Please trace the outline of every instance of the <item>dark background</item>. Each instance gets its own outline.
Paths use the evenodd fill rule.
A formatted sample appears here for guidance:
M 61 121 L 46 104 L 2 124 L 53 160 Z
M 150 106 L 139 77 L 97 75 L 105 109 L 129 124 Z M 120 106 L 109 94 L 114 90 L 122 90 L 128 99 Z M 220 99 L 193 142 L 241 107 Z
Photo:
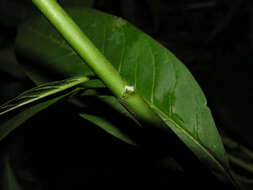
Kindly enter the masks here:
M 133 0 L 99 0 L 79 1 L 61 0 L 60 3 L 67 7 L 77 6 L 90 7 L 122 17 L 153 37 L 176 55 L 189 69 L 204 91 L 218 128 L 221 134 L 228 136 L 249 149 L 253 148 L 252 131 L 252 99 L 253 95 L 252 80 L 253 13 L 252 0 Z M 182 151 L 175 150 L 177 161 L 183 166 L 185 173 L 166 166 L 163 155 L 143 149 L 134 148 L 119 141 L 89 123 L 84 127 L 76 124 L 83 122 L 73 114 L 76 110 L 66 103 L 62 103 L 51 107 L 32 118 L 7 138 L 0 146 L 5 151 L 10 151 L 13 165 L 19 171 L 26 171 L 29 167 L 29 174 L 19 173 L 19 182 L 27 189 L 39 189 L 43 187 L 47 189 L 71 189 L 84 188 L 90 186 L 94 187 L 135 188 L 143 188 L 150 187 L 161 189 L 165 188 L 180 189 L 191 187 L 198 189 L 204 189 L 200 181 L 206 182 L 207 186 L 214 188 L 225 186 L 209 173 L 190 152 Z M 34 85 L 25 77 L 19 66 L 15 64 L 15 58 L 13 52 L 9 51 L 13 46 L 18 25 L 37 12 L 29 0 L 0 0 L 0 104 Z M 233 170 L 252 179 L 252 174 L 231 163 Z M 8 62 L 13 63 L 11 68 L 5 66 Z M 58 112 L 65 109 L 69 109 L 67 113 Z M 252 159 L 247 158 L 250 164 Z M 170 159 L 169 163 L 174 163 Z

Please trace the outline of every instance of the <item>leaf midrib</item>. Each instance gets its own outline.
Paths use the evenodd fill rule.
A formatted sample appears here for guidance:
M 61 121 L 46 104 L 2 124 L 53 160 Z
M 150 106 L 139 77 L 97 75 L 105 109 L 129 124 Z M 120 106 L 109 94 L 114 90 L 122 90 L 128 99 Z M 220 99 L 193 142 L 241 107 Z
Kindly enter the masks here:
M 227 171 L 223 166 L 221 162 L 212 155 L 208 149 L 207 150 L 203 144 L 202 144 L 193 136 L 179 124 L 162 111 L 161 109 L 154 104 L 149 101 L 150 100 L 145 100 L 151 107 L 152 108 L 156 110 L 156 111 L 170 122 L 177 128 L 180 130 L 197 145 L 198 145 L 203 152 L 215 163 L 216 163 L 219 168 L 224 172 L 229 179 L 231 179 L 231 177 L 227 172 Z

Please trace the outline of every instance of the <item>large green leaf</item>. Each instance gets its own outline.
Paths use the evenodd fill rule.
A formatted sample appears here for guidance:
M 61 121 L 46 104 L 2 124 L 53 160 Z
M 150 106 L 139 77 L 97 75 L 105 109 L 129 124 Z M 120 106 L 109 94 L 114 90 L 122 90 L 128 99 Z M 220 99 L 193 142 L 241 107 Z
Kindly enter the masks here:
M 70 91 L 66 90 L 75 86 L 88 79 L 84 77 L 82 78 L 77 78 L 67 79 L 63 81 L 51 82 L 34 88 L 23 93 L 17 97 L 4 104 L 0 108 L 0 141 L 8 135 L 15 129 L 30 118 L 39 112 L 43 110 L 65 97 L 70 95 L 80 90 L 82 88 L 76 88 Z M 51 95 L 57 94 L 57 96 L 53 96 Z M 43 100 L 44 101 L 38 101 Z
M 125 21 L 120 18 L 92 10 L 82 9 L 68 9 L 69 13 L 75 21 L 101 51 L 111 62 L 120 73 L 145 99 L 151 107 L 190 149 L 195 153 L 198 158 L 209 166 L 213 171 L 230 176 L 228 162 L 221 139 L 217 130 L 210 111 L 206 104 L 206 99 L 201 89 L 188 70 L 173 54 L 150 37 Z M 37 82 L 41 82 L 55 79 L 56 73 L 58 78 L 73 76 L 85 76 L 94 74 L 88 67 L 63 39 L 43 16 L 38 16 L 23 24 L 19 29 L 16 46 L 19 57 L 26 71 L 33 80 Z M 54 72 L 54 76 L 49 74 Z

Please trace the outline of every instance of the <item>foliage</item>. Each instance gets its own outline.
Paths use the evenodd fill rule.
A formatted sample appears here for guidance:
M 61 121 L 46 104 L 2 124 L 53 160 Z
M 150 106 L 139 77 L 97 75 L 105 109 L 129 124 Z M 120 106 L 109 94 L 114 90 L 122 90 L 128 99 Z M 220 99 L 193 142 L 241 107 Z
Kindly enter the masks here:
M 87 1 L 87 5 L 77 1 L 61 1 L 65 7 L 75 7 L 66 10 L 91 40 L 113 65 L 127 82 L 132 85 L 154 112 L 163 120 L 164 124 L 158 128 L 138 120 L 130 110 L 121 104 L 70 46 L 48 22 L 44 17 L 38 15 L 28 19 L 29 15 L 27 10 L 31 9 L 30 13 L 35 15 L 36 11 L 29 3 L 21 5 L 19 1 L 14 1 L 17 7 L 21 6 L 26 14 L 21 17 L 12 16 L 9 21 L 0 21 L 4 28 L 14 27 L 18 34 L 13 36 L 4 35 L 5 40 L 0 49 L 0 72 L 4 74 L 0 78 L 14 83 L 15 89 L 10 90 L 8 86 L 0 85 L 0 91 L 1 103 L 6 102 L 0 109 L 0 123 L 1 157 L 4 168 L 2 176 L 4 180 L 2 184 L 4 189 L 37 189 L 58 189 L 79 188 L 78 181 L 84 181 L 79 185 L 85 187 L 91 183 L 82 180 L 101 181 L 103 185 L 113 186 L 113 181 L 117 181 L 117 185 L 128 179 L 131 184 L 136 183 L 134 176 L 144 175 L 136 184 L 141 184 L 146 182 L 145 186 L 156 185 L 160 187 L 177 185 L 181 189 L 185 188 L 184 184 L 177 183 L 183 180 L 190 186 L 196 187 L 195 178 L 211 183 L 210 187 L 222 186 L 232 188 L 230 183 L 239 184 L 241 189 L 250 189 L 252 174 L 252 154 L 250 150 L 251 142 L 250 133 L 244 132 L 250 129 L 239 130 L 228 120 L 229 116 L 224 117 L 225 126 L 220 129 L 220 135 L 216 128 L 204 95 L 196 81 L 185 66 L 169 51 L 152 38 L 123 19 L 98 11 L 80 7 L 103 6 L 103 1 Z M 150 34 L 158 31 L 162 26 L 158 11 L 164 8 L 161 1 L 156 2 L 148 1 L 146 5 L 151 7 L 151 13 L 155 15 L 153 22 L 154 31 L 144 28 Z M 136 12 L 134 12 L 143 3 L 132 1 L 127 2 L 122 1 L 123 16 L 136 23 Z M 28 146 L 27 141 L 35 145 L 29 145 L 32 153 L 27 155 L 17 154 L 32 161 L 32 164 L 18 162 L 12 155 L 19 149 L 20 143 Z M 233 16 L 226 17 L 226 23 L 221 23 L 217 30 L 213 31 L 206 42 L 212 43 Z M 72 148 L 67 148 L 67 153 L 63 155 L 57 155 L 59 146 Z M 67 160 L 69 168 L 64 167 L 64 161 L 57 164 L 61 157 Z M 41 135 L 44 139 L 42 141 L 50 146 L 43 147 L 40 141 Z M 233 131 L 238 132 L 243 141 L 233 135 Z M 27 167 L 31 178 L 24 178 Z M 215 89 L 215 85 L 208 81 L 209 89 Z M 135 8 L 131 11 L 126 8 L 127 4 Z M 231 9 L 241 5 L 239 0 Z M 91 177 L 90 172 L 96 172 L 96 177 Z M 56 178 L 65 169 L 66 174 Z M 9 145 L 14 143 L 16 147 L 12 150 Z M 108 172 L 112 175 L 113 179 L 108 179 Z M 25 135 L 24 140 L 17 137 L 21 135 Z M 45 160 L 39 167 L 38 162 Z M 184 10 L 193 9 L 186 6 Z M 223 146 L 222 138 L 226 149 L 226 153 Z M 41 152 L 37 150 L 47 147 Z M 230 14 L 236 14 L 234 9 Z M 22 25 L 16 26 L 22 20 Z M 154 172 L 159 174 L 154 178 Z M 14 39 L 16 58 L 14 53 Z M 58 181 L 56 186 L 53 181 Z M 54 148 L 50 147 L 51 142 Z M 72 169 L 79 167 L 79 170 Z M 146 179 L 151 179 L 148 183 Z M 70 180 L 61 180 L 66 178 Z

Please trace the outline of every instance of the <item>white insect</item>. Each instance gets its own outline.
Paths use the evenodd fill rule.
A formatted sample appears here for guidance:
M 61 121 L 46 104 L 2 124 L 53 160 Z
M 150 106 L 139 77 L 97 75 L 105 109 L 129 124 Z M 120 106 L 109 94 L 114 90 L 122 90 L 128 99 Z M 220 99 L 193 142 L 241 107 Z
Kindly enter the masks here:
M 134 86 L 125 86 L 125 92 L 134 92 L 135 90 Z

